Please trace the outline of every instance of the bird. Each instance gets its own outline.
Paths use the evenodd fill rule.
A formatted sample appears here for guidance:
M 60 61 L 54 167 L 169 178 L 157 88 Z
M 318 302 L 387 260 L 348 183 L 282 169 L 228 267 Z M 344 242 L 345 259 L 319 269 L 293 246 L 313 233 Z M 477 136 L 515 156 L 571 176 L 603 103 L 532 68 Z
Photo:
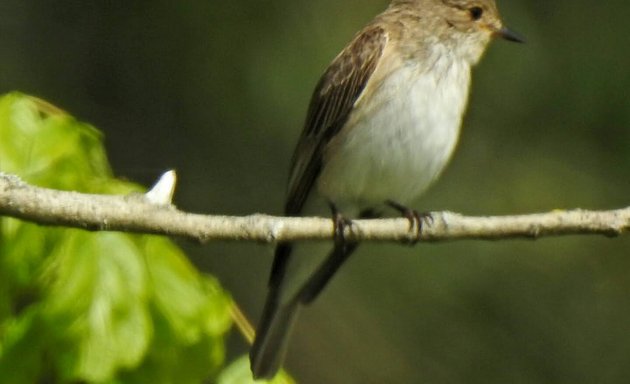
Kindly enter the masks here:
M 496 36 L 515 42 L 524 42 L 520 35 L 504 26 L 494 0 L 393 0 L 386 9 L 365 26 L 333 60 L 322 75 L 313 92 L 303 129 L 292 156 L 284 212 L 286 216 L 302 216 L 330 208 L 335 225 L 335 240 L 331 252 L 320 252 L 305 244 L 281 243 L 277 245 L 268 285 L 268 294 L 250 353 L 250 364 L 254 378 L 272 378 L 283 365 L 291 332 L 301 306 L 311 303 L 320 293 L 358 244 L 344 240 L 343 228 L 351 223 L 350 217 L 368 218 L 381 216 L 388 206 L 398 210 L 410 219 L 410 225 L 420 230 L 424 217 L 407 206 L 416 199 L 431 185 L 447 165 L 455 148 L 467 103 L 471 79 L 471 69 L 481 58 L 489 42 Z

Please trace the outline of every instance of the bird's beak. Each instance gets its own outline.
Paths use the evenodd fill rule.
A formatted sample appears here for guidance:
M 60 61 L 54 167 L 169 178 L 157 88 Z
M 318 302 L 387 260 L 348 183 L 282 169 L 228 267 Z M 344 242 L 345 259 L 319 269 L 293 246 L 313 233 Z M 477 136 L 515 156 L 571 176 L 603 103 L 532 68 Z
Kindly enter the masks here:
M 521 43 L 525 43 L 525 39 L 523 36 L 516 32 L 506 27 L 502 27 L 502 28 L 495 30 L 494 34 L 496 37 L 500 37 L 506 40 L 513 42 Z

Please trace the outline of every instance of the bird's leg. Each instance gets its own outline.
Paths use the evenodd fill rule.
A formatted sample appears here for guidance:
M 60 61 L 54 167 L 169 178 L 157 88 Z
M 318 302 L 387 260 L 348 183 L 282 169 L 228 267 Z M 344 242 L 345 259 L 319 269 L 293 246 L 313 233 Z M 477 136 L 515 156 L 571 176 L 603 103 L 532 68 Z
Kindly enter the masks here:
M 328 202 L 331 210 L 334 227 L 334 239 L 336 246 L 346 247 L 345 230 L 346 227 L 351 227 L 353 224 L 351 220 L 343 216 L 334 203 Z
M 359 243 L 346 241 L 344 231 L 347 226 L 352 226 L 352 221 L 344 217 L 333 203 L 329 203 L 332 212 L 332 216 L 334 223 L 334 247 L 326 259 L 319 267 L 302 289 L 300 296 L 303 304 L 308 304 L 314 300 L 321 292 L 336 272 L 344 263 L 357 247 Z
M 391 200 L 387 200 L 385 203 L 392 208 L 400 212 L 403 216 L 409 220 L 409 230 L 411 231 L 415 229 L 416 233 L 415 239 L 411 241 L 411 245 L 415 245 L 421 239 L 423 226 L 426 224 L 433 224 L 433 218 L 430 212 L 420 212 L 414 209 L 413 209 Z

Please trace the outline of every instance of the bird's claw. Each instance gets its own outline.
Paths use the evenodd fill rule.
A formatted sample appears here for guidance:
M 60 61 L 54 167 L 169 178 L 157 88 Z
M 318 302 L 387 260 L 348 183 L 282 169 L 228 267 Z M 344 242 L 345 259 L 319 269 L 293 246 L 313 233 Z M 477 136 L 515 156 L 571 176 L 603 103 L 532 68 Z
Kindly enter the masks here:
M 332 216 L 334 228 L 333 227 L 334 237 L 335 243 L 345 246 L 346 242 L 345 231 L 346 227 L 351 227 L 353 224 L 352 220 L 345 217 L 337 208 L 334 204 L 330 203 L 330 207 L 332 212 Z
M 415 237 L 409 241 L 409 245 L 414 245 L 422 239 L 422 234 L 424 225 L 433 225 L 434 219 L 430 212 L 420 212 L 393 201 L 389 200 L 385 203 L 402 214 L 401 215 L 409 220 L 409 231 L 415 231 Z

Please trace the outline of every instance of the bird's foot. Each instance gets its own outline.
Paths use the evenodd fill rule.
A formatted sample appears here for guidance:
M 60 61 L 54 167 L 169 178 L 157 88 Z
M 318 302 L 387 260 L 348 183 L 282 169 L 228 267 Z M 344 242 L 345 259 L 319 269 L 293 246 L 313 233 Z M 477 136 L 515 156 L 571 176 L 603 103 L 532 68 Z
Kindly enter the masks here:
M 416 210 L 403 205 L 391 200 L 387 200 L 386 204 L 392 208 L 400 212 L 402 216 L 403 216 L 409 220 L 409 231 L 415 231 L 415 237 L 410 241 L 410 245 L 414 245 L 421 240 L 423 227 L 425 224 L 430 225 L 432 224 L 434 220 L 430 212 L 420 212 Z
M 329 205 L 332 213 L 332 217 L 334 226 L 334 240 L 336 244 L 344 246 L 347 244 L 345 235 L 345 231 L 346 227 L 352 227 L 353 223 L 350 219 L 346 218 L 337 208 L 334 203 L 330 202 Z

